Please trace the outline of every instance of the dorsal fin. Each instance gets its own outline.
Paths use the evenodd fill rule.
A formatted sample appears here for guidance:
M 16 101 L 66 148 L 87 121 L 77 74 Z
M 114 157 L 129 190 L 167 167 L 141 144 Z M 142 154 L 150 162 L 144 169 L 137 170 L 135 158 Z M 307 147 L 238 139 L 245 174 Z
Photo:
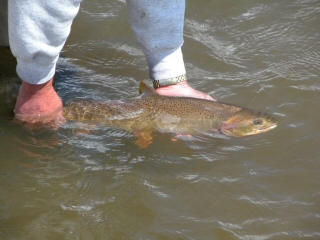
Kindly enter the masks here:
M 144 93 L 149 94 L 157 94 L 153 88 L 148 85 L 144 82 L 140 82 L 139 91 L 140 94 Z

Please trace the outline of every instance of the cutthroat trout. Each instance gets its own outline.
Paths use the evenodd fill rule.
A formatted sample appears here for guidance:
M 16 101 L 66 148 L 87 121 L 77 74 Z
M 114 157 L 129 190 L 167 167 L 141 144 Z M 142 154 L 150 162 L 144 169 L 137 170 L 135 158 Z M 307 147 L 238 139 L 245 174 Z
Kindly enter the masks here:
M 68 120 L 97 122 L 120 128 L 134 133 L 138 139 L 136 143 L 142 147 L 145 147 L 152 143 L 152 137 L 151 133 L 156 131 L 161 132 L 169 132 L 183 134 L 197 134 L 212 131 L 218 131 L 230 136 L 240 137 L 262 133 L 271 130 L 277 126 L 277 122 L 275 118 L 265 113 L 255 111 L 230 104 L 215 101 L 186 97 L 175 97 L 158 95 L 154 90 L 143 82 L 141 82 L 139 90 L 142 94 L 138 97 L 130 99 L 120 100 L 112 100 L 99 102 L 91 101 L 71 101 L 67 103 L 63 109 L 64 117 Z

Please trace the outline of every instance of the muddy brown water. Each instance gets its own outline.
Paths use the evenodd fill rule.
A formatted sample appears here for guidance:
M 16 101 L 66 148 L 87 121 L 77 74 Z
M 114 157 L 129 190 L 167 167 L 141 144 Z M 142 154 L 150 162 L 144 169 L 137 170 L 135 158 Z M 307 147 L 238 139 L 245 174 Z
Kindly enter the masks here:
M 199 90 L 210 93 L 220 100 L 273 114 L 279 121 L 278 127 L 268 133 L 241 139 L 222 136 L 216 134 L 171 141 L 172 136 L 168 134 L 155 135 L 154 143 L 144 150 L 134 144 L 134 136 L 122 130 L 103 126 L 93 126 L 89 133 L 75 122 L 69 122 L 58 130 L 46 129 L 31 131 L 11 121 L 11 112 L 19 82 L 14 70 L 14 60 L 5 48 L 0 50 L 0 239 L 228 239 L 320 239 L 320 78 L 320 1 L 255 1 L 251 0 L 235 1 L 189 1 L 187 6 L 183 52 L 190 84 Z M 98 1 L 84 1 L 72 28 L 72 32 L 63 50 L 57 69 L 56 87 L 64 102 L 75 98 L 96 100 L 128 98 L 136 95 L 140 80 L 148 80 L 148 71 L 145 58 L 133 38 L 124 1 Z

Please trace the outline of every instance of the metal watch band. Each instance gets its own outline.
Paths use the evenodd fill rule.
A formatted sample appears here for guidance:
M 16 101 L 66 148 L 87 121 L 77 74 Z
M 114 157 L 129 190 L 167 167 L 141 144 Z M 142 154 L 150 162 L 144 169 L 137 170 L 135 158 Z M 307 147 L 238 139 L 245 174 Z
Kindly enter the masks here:
M 177 77 L 167 79 L 157 80 L 153 80 L 153 83 L 154 89 L 158 89 L 157 88 L 165 86 L 174 85 L 180 82 L 186 81 L 187 79 L 185 74 Z

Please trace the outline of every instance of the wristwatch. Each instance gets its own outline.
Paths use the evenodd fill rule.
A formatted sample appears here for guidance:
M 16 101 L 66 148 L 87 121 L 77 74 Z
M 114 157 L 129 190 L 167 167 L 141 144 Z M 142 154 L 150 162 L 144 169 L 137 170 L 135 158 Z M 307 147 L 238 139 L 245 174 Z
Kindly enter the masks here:
M 181 75 L 177 77 L 167 79 L 157 80 L 153 80 L 153 85 L 154 89 L 158 89 L 157 88 L 165 86 L 174 85 L 176 84 L 187 80 L 186 75 L 186 74 L 182 75 Z

